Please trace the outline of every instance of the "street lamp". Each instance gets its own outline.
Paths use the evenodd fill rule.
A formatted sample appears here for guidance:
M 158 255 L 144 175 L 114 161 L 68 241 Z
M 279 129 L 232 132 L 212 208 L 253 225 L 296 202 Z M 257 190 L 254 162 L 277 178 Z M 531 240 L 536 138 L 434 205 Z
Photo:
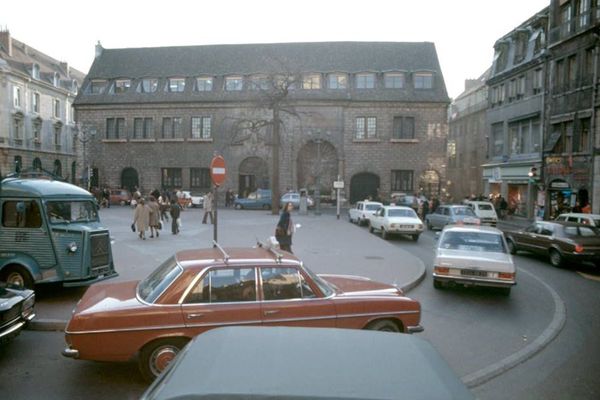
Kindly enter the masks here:
M 88 163 L 87 147 L 86 145 L 96 134 L 96 130 L 94 127 L 90 127 L 84 126 L 77 124 L 75 133 L 75 137 L 83 146 L 83 155 L 82 153 L 83 160 L 83 164 L 85 175 L 87 179 L 86 187 L 89 192 L 91 188 L 91 169 Z

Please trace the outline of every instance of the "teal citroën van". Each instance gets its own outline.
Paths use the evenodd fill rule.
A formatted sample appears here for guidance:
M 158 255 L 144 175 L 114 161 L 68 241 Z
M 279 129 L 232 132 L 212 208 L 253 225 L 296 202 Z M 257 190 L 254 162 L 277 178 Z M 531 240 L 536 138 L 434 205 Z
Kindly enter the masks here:
M 116 276 L 112 255 L 109 231 L 100 224 L 96 200 L 89 192 L 76 186 L 58 180 L 7 178 L 1 182 L 0 197 L 0 280 L 31 289 L 36 283 L 62 282 L 63 286 L 83 286 Z

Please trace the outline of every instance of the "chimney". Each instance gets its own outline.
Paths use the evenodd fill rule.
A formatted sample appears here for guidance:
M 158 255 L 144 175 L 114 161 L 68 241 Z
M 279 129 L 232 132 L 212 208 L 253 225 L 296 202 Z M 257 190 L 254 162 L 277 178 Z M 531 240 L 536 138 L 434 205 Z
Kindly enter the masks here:
M 465 82 L 465 91 L 469 90 L 481 84 L 480 80 L 476 79 L 466 79 Z
M 101 44 L 100 41 L 98 41 L 95 47 L 95 58 L 98 58 L 102 53 L 104 49 Z
M 7 29 L 3 29 L 1 30 L 0 31 L 0 44 L 8 55 L 10 57 L 12 57 L 12 41 L 9 30 Z

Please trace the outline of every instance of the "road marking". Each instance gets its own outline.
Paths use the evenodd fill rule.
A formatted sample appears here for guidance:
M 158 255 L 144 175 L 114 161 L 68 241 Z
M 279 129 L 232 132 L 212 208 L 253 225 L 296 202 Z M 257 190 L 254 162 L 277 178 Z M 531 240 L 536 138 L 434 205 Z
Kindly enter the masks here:
M 587 279 L 600 282 L 600 276 L 588 274 L 580 271 L 576 271 L 578 274 Z

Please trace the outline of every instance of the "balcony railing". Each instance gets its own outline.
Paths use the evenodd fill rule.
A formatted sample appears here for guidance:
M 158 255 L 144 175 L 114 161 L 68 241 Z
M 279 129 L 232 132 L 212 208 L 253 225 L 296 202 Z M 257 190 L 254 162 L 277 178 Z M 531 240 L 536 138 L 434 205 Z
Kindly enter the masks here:
M 600 21 L 600 8 L 592 8 L 592 9 L 584 13 L 578 15 L 566 22 L 551 29 L 549 33 L 549 44 L 552 45 L 570 37 L 580 33 L 592 27 Z

